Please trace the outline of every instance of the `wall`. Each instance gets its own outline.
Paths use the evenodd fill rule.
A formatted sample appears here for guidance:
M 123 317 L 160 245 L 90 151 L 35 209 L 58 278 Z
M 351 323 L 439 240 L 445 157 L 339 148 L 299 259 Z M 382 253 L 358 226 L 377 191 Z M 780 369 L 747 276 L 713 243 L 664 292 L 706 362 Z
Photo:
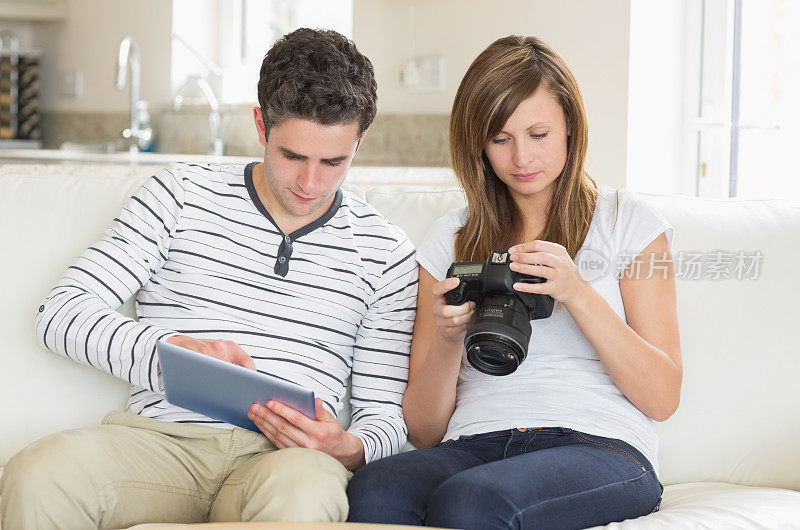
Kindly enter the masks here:
M 379 87 L 379 118 L 368 139 L 376 149 L 365 154 L 364 164 L 446 164 L 446 122 L 459 80 L 474 57 L 496 38 L 513 33 L 538 35 L 554 46 L 568 61 L 582 89 L 590 126 L 590 141 L 587 165 L 599 183 L 625 188 L 628 100 L 629 18 L 630 0 L 563 0 L 556 2 L 541 0 L 508 0 L 499 5 L 485 0 L 353 0 L 353 40 L 375 63 Z M 88 112 L 102 120 L 103 113 L 114 113 L 120 122 L 128 111 L 128 92 L 112 90 L 118 42 L 129 34 L 139 43 L 142 61 L 142 98 L 150 101 L 157 113 L 170 104 L 170 40 L 172 1 L 162 0 L 67 0 L 66 22 L 34 23 L 34 44 L 44 49 L 42 109 L 51 113 L 44 117 L 71 123 L 76 122 L 74 113 Z M 399 71 L 410 54 L 445 56 L 447 76 L 445 92 L 429 94 L 409 93 L 399 83 Z M 84 96 L 80 99 L 69 99 L 58 96 L 59 74 L 77 70 L 83 73 Z M 409 8 L 413 8 L 413 51 L 409 52 Z
M 535 35 L 544 39 L 563 55 L 577 79 L 582 91 L 590 125 L 590 139 L 587 166 L 600 183 L 625 188 L 627 122 L 629 0 L 598 1 L 594 0 L 507 0 L 499 4 L 482 0 L 405 0 L 354 0 L 354 41 L 375 65 L 379 89 L 379 113 L 402 114 L 448 114 L 460 79 L 475 56 L 497 38 L 510 34 Z M 443 55 L 446 59 L 446 87 L 443 93 L 413 94 L 405 91 L 399 80 L 399 71 L 409 57 L 409 9 L 413 7 L 413 54 L 418 55 Z
M 696 172 L 697 132 L 687 117 L 697 115 L 699 103 L 699 46 L 701 13 L 697 11 L 703 5 L 692 0 L 679 0 L 658 3 L 647 0 L 631 0 L 630 70 L 628 119 L 627 188 L 648 193 L 696 195 Z
M 132 36 L 138 45 L 142 65 L 141 98 L 155 105 L 170 103 L 171 2 L 163 0 L 66 0 L 66 20 L 62 22 L 42 22 L 34 24 L 33 40 L 36 46 L 44 49 L 42 65 L 42 110 L 128 112 L 129 91 L 114 91 L 115 71 L 119 42 L 126 36 Z M 58 96 L 60 75 L 79 70 L 83 75 L 83 97 L 77 100 Z

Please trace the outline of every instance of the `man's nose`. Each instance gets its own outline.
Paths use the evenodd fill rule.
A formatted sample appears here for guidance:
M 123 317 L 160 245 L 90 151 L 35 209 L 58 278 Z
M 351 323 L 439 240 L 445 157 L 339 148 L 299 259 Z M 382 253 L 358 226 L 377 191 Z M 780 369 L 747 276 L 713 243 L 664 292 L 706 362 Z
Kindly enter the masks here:
M 297 178 L 297 184 L 303 192 L 310 195 L 314 193 L 318 187 L 318 172 L 319 170 L 318 165 L 312 162 L 303 165 L 301 172 Z

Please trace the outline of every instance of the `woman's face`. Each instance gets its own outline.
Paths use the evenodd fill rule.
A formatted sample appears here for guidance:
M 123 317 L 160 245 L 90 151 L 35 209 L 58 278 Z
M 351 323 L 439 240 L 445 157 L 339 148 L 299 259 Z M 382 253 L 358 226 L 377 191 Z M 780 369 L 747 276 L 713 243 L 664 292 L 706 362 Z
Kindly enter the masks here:
M 543 192 L 549 197 L 552 192 L 552 184 L 560 175 L 565 165 L 567 157 L 567 131 L 565 115 L 558 101 L 544 86 L 540 86 L 533 94 L 521 102 L 497 135 L 489 139 L 484 148 L 493 169 L 497 175 L 506 185 L 515 201 L 519 202 L 538 196 Z

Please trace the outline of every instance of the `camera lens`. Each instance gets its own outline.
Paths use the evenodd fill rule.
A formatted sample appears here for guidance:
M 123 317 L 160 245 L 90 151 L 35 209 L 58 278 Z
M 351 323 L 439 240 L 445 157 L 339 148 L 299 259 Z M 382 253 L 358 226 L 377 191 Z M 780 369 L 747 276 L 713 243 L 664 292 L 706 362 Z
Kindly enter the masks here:
M 514 372 L 524 358 L 524 354 L 521 355 L 518 345 L 511 343 L 502 344 L 502 337 L 497 337 L 489 338 L 485 338 L 472 341 L 467 350 L 467 357 L 470 364 L 480 371 L 490 375 L 507 375 Z
M 465 338 L 468 362 L 479 371 L 491 375 L 507 375 L 514 372 L 526 357 L 527 349 L 531 334 L 531 328 L 528 313 L 523 303 L 515 297 L 500 295 L 492 295 L 484 297 L 476 313 L 476 317 Z

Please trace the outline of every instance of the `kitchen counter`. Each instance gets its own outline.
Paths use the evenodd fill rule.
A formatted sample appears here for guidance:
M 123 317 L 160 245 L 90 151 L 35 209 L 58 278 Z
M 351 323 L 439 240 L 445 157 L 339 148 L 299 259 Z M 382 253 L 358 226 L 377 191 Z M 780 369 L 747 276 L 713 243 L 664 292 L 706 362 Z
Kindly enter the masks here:
M 252 161 L 253 157 L 225 156 L 219 156 L 196 154 L 133 152 L 95 153 L 54 149 L 0 149 L 0 164 L 13 163 L 17 164 L 32 163 L 38 164 L 45 163 L 73 163 L 155 165 L 163 166 L 169 163 L 174 162 L 216 163 L 242 164 Z
M 244 164 L 258 160 L 253 157 L 158 153 L 89 153 L 55 150 L 0 149 L 0 176 L 12 174 L 81 176 L 149 176 L 170 163 L 177 162 L 239 164 Z M 451 169 L 447 167 L 419 167 L 365 166 L 354 165 L 350 168 L 345 183 L 359 187 L 373 187 L 383 185 L 436 186 L 451 187 L 458 185 Z

